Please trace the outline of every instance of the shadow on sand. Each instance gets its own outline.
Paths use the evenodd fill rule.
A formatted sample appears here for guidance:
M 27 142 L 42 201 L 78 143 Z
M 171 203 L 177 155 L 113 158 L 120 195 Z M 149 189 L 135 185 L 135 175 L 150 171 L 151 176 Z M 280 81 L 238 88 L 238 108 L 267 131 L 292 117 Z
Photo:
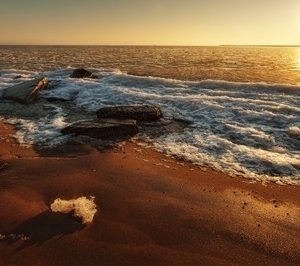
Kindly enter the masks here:
M 18 247 L 16 251 L 22 250 L 24 248 L 34 245 L 38 246 L 53 238 L 58 238 L 79 231 L 85 227 L 70 214 L 66 214 L 54 213 L 50 211 L 46 211 L 34 217 L 29 219 L 9 233 L 15 235 L 24 235 L 29 237 L 28 241 L 24 241 L 21 246 Z M 12 244 L 20 240 L 18 239 L 10 239 L 6 240 L 7 244 Z
M 86 155 L 90 153 L 92 149 L 96 149 L 100 152 L 104 152 L 120 148 L 122 143 L 123 143 L 131 138 L 127 136 L 126 137 L 108 140 L 104 140 L 92 138 L 87 136 L 72 136 L 70 140 L 60 145 L 47 147 L 48 146 L 42 146 L 34 144 L 33 147 L 36 152 L 42 157 L 76 157 Z

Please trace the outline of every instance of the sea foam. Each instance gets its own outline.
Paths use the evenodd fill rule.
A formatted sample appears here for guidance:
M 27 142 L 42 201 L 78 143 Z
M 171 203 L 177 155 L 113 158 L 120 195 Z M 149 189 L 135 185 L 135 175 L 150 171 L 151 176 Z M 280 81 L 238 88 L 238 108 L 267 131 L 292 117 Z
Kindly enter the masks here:
M 83 224 L 88 224 L 92 222 L 95 215 L 97 211 L 97 207 L 94 201 L 96 199 L 93 197 L 80 197 L 80 198 L 69 200 L 63 200 L 59 198 L 54 201 L 51 205 L 50 207 L 53 212 L 66 213 L 64 214 L 72 213 L 76 217 L 80 218 L 81 219 Z
M 143 140 L 150 141 L 156 149 L 165 153 L 177 156 L 203 167 L 208 167 L 234 175 L 238 175 L 258 180 L 266 180 L 281 183 L 300 183 L 300 87 L 295 85 L 278 84 L 230 82 L 216 80 L 188 81 L 151 77 L 129 75 L 118 70 L 93 69 L 93 72 L 102 78 L 97 80 L 83 79 L 70 79 L 71 68 L 38 74 L 48 76 L 50 80 L 60 81 L 56 86 L 42 92 L 42 97 L 46 99 L 54 97 L 69 101 L 77 108 L 87 113 L 93 113 L 101 107 L 120 104 L 157 104 L 161 107 L 166 118 L 177 118 L 189 121 L 193 123 L 182 132 L 177 132 L 155 137 L 144 134 L 140 136 Z M 67 115 L 58 110 L 53 115 L 37 121 L 10 120 L 18 125 L 21 142 L 41 143 L 45 142 L 49 143 L 64 139 L 59 130 L 68 123 Z M 15 80 L 11 79 L 6 75 L 2 81 L 0 76 L 0 89 L 15 84 Z M 35 74 L 29 73 L 33 78 Z

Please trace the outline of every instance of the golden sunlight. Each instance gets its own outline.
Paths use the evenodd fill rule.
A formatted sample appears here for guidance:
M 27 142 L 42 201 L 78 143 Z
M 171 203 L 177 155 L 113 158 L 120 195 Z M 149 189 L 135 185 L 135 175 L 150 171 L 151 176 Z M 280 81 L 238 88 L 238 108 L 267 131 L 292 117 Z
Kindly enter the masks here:
M 0 265 L 125 265 L 256 265 L 300 265 L 300 0 L 48 0 L 0 0 Z
M 300 70 L 300 50 L 299 48 L 298 58 L 297 56 L 296 63 L 296 69 L 299 70 Z

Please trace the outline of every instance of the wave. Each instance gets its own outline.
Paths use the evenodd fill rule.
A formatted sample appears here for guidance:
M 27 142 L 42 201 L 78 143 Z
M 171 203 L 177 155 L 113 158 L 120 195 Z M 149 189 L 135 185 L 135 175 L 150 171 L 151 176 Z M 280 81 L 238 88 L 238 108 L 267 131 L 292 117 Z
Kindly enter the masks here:
M 42 92 L 42 98 L 58 98 L 70 101 L 75 106 L 91 114 L 101 107 L 116 104 L 139 104 L 144 103 L 160 105 L 167 118 L 178 118 L 188 120 L 193 123 L 183 132 L 178 132 L 151 139 L 147 134 L 141 136 L 144 140 L 151 141 L 158 150 L 190 161 L 200 166 L 213 168 L 230 174 L 242 176 L 259 180 L 267 180 L 279 183 L 300 183 L 300 86 L 283 84 L 250 83 L 230 82 L 218 80 L 188 81 L 155 77 L 129 75 L 116 69 L 93 69 L 93 72 L 101 78 L 99 80 L 81 79 L 77 80 L 68 78 L 73 68 L 69 68 L 39 73 L 28 73 L 20 80 L 45 75 L 51 80 L 59 81 L 56 85 Z M 59 132 L 60 128 L 69 122 L 67 114 L 62 110 L 57 110 L 52 116 L 38 121 L 18 121 L 23 143 L 30 142 L 41 142 L 46 139 L 47 143 L 56 142 L 62 138 Z M 13 75 L 23 71 L 10 70 L 0 75 L 0 89 L 19 82 L 13 79 Z

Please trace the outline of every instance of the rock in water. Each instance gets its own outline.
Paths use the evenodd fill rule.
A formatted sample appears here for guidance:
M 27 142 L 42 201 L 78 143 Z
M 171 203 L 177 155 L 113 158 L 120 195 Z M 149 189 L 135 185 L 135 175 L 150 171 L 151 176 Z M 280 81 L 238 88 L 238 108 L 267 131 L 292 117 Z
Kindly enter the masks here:
M 80 121 L 73 124 L 63 129 L 62 132 L 64 134 L 71 134 L 88 136 L 93 138 L 97 138 L 105 140 L 119 139 L 123 139 L 131 137 L 138 133 L 138 128 L 135 120 L 125 120 L 103 119 L 92 121 Z
M 193 122 L 189 121 L 173 118 L 175 119 L 160 119 L 160 120 L 149 123 L 144 123 L 140 125 L 140 130 L 145 133 L 149 137 L 153 138 L 157 138 L 164 135 L 178 133 L 184 133 L 185 129 L 187 129 L 192 123 Z
M 70 78 L 86 78 L 97 79 L 98 77 L 90 72 L 91 71 L 88 71 L 84 69 L 75 69 L 71 75 L 70 74 Z
M 3 98 L 10 100 L 12 100 L 25 104 L 29 104 L 39 99 L 39 91 L 47 87 L 48 82 L 48 78 L 38 78 L 38 79 L 27 81 L 13 86 L 9 88 L 6 88 L 3 93 Z
M 125 119 L 132 119 L 143 122 L 155 121 L 163 117 L 162 111 L 161 111 L 160 107 L 156 106 L 148 105 L 133 105 L 131 106 L 119 106 L 105 107 L 98 110 L 97 113 L 98 118 L 104 118 Z

